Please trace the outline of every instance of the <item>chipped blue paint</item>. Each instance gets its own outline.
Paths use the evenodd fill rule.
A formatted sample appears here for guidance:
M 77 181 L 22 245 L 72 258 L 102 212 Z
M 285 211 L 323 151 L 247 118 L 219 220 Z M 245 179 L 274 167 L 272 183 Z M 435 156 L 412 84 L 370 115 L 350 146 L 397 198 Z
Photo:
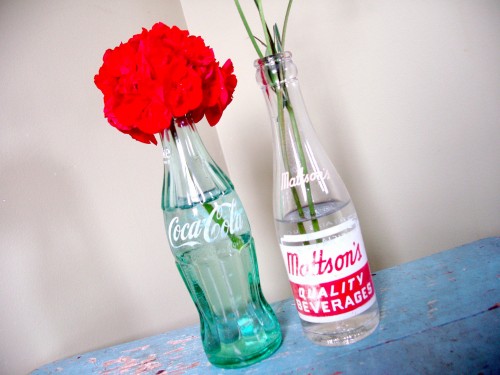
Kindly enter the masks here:
M 34 371 L 34 375 L 61 374 L 155 374 L 176 375 L 187 374 L 313 374 L 317 375 L 348 374 L 414 374 L 441 373 L 494 374 L 500 372 L 500 236 L 482 240 L 379 272 L 374 276 L 382 317 L 379 327 L 371 336 L 350 346 L 335 348 L 318 346 L 311 343 L 302 335 L 301 326 L 292 300 L 286 300 L 273 305 L 281 323 L 284 336 L 283 346 L 271 357 L 250 367 L 238 370 L 224 370 L 213 367 L 207 361 L 201 346 L 198 325 L 54 362 Z

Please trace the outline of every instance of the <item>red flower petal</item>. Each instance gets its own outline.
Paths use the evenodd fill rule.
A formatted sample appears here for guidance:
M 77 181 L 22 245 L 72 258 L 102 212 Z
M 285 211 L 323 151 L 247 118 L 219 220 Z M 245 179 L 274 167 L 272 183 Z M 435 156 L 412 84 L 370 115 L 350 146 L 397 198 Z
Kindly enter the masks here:
M 215 125 L 230 102 L 236 85 L 236 78 L 233 73 L 233 65 L 229 59 L 221 68 L 214 56 L 213 50 L 205 44 L 202 38 L 190 35 L 186 30 L 182 30 L 175 26 L 170 27 L 162 23 L 157 23 L 149 30 L 143 29 L 141 33 L 134 35 L 127 42 L 105 52 L 102 65 L 94 79 L 96 86 L 102 91 L 104 98 L 104 114 L 110 124 L 119 130 L 142 142 L 156 144 L 155 134 L 170 126 L 172 118 L 190 115 L 197 123 L 204 115 L 211 125 Z

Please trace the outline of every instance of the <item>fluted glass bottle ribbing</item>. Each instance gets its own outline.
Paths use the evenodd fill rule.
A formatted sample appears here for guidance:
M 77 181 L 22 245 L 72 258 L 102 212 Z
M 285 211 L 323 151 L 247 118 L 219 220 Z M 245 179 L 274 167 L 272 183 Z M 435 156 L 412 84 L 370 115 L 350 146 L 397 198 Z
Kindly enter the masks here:
M 373 282 L 355 208 L 344 184 L 320 143 L 309 119 L 302 97 L 296 69 L 289 52 L 258 59 L 255 64 L 257 81 L 262 88 L 272 122 L 274 149 L 274 212 L 277 234 L 297 309 L 306 336 L 316 344 L 336 346 L 353 343 L 367 336 L 375 330 L 379 322 L 379 311 Z
M 202 343 L 208 360 L 217 367 L 236 368 L 250 365 L 269 356 L 279 348 L 282 338 L 279 324 L 272 309 L 265 299 L 261 291 L 257 261 L 249 223 L 242 204 L 230 181 L 208 154 L 195 128 L 188 118 L 178 119 L 162 136 L 165 171 L 162 199 L 167 236 L 179 271 L 199 312 Z

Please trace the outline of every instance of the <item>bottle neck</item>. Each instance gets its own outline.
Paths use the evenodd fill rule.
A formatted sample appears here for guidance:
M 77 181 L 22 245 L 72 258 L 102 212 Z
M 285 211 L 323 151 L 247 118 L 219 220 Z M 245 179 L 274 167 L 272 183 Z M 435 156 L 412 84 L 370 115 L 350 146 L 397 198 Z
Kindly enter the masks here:
M 257 70 L 256 77 L 257 81 L 263 88 L 267 87 L 273 90 L 277 87 L 282 87 L 292 81 L 297 79 L 297 69 L 292 60 L 292 56 L 290 52 L 285 52 L 273 55 L 272 55 L 256 60 L 254 64 Z
M 256 78 L 262 90 L 273 125 L 274 141 L 283 152 L 287 143 L 292 142 L 298 147 L 303 147 L 304 141 L 301 136 L 302 134 L 310 140 L 316 136 L 307 112 L 300 88 L 297 69 L 292 60 L 290 51 L 265 57 L 254 62 L 257 69 Z
M 292 212 L 297 211 L 300 220 L 318 217 L 315 202 L 349 201 L 349 196 L 321 144 L 311 123 L 301 92 L 297 75 L 297 70 L 291 58 L 291 54 L 287 52 L 267 57 L 256 61 L 255 65 L 257 69 L 257 80 L 262 89 L 271 119 L 274 145 L 274 168 L 275 218 L 282 219 Z
M 212 158 L 206 149 L 191 118 L 187 117 L 173 119 L 170 127 L 164 131 L 161 137 L 163 149 L 163 158 L 165 169 L 162 205 L 163 209 L 174 209 L 182 207 L 188 207 L 215 199 L 229 189 L 232 189 L 232 184 Z
M 292 176 L 303 173 L 307 174 L 308 164 L 318 165 L 315 161 L 316 153 L 321 153 L 323 150 L 316 135 L 308 115 L 301 92 L 297 75 L 297 69 L 291 58 L 291 53 L 286 52 L 280 54 L 269 56 L 256 61 L 255 65 L 257 69 L 257 80 L 263 92 L 271 120 L 276 161 L 281 164 L 285 172 Z
M 205 159 L 211 159 L 203 144 L 194 124 L 189 117 L 183 117 L 179 118 L 173 118 L 170 127 L 164 130 L 161 135 L 161 139 L 163 150 L 163 159 L 165 165 L 171 165 L 172 161 L 185 161 L 203 155 Z

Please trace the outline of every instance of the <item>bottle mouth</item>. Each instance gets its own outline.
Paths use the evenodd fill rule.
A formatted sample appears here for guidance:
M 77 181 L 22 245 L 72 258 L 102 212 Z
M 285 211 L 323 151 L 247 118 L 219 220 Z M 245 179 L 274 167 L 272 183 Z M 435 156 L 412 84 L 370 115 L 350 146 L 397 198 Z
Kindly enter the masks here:
M 258 59 L 254 61 L 254 66 L 257 68 L 268 65 L 273 65 L 278 64 L 283 60 L 290 60 L 292 57 L 292 53 L 288 51 L 284 51 L 276 54 L 266 56 L 262 58 Z
M 275 88 L 292 82 L 296 82 L 297 74 L 297 69 L 292 60 L 292 53 L 287 51 L 280 53 L 266 56 L 255 61 L 254 65 L 256 69 L 256 79 L 262 88 L 269 87 Z

